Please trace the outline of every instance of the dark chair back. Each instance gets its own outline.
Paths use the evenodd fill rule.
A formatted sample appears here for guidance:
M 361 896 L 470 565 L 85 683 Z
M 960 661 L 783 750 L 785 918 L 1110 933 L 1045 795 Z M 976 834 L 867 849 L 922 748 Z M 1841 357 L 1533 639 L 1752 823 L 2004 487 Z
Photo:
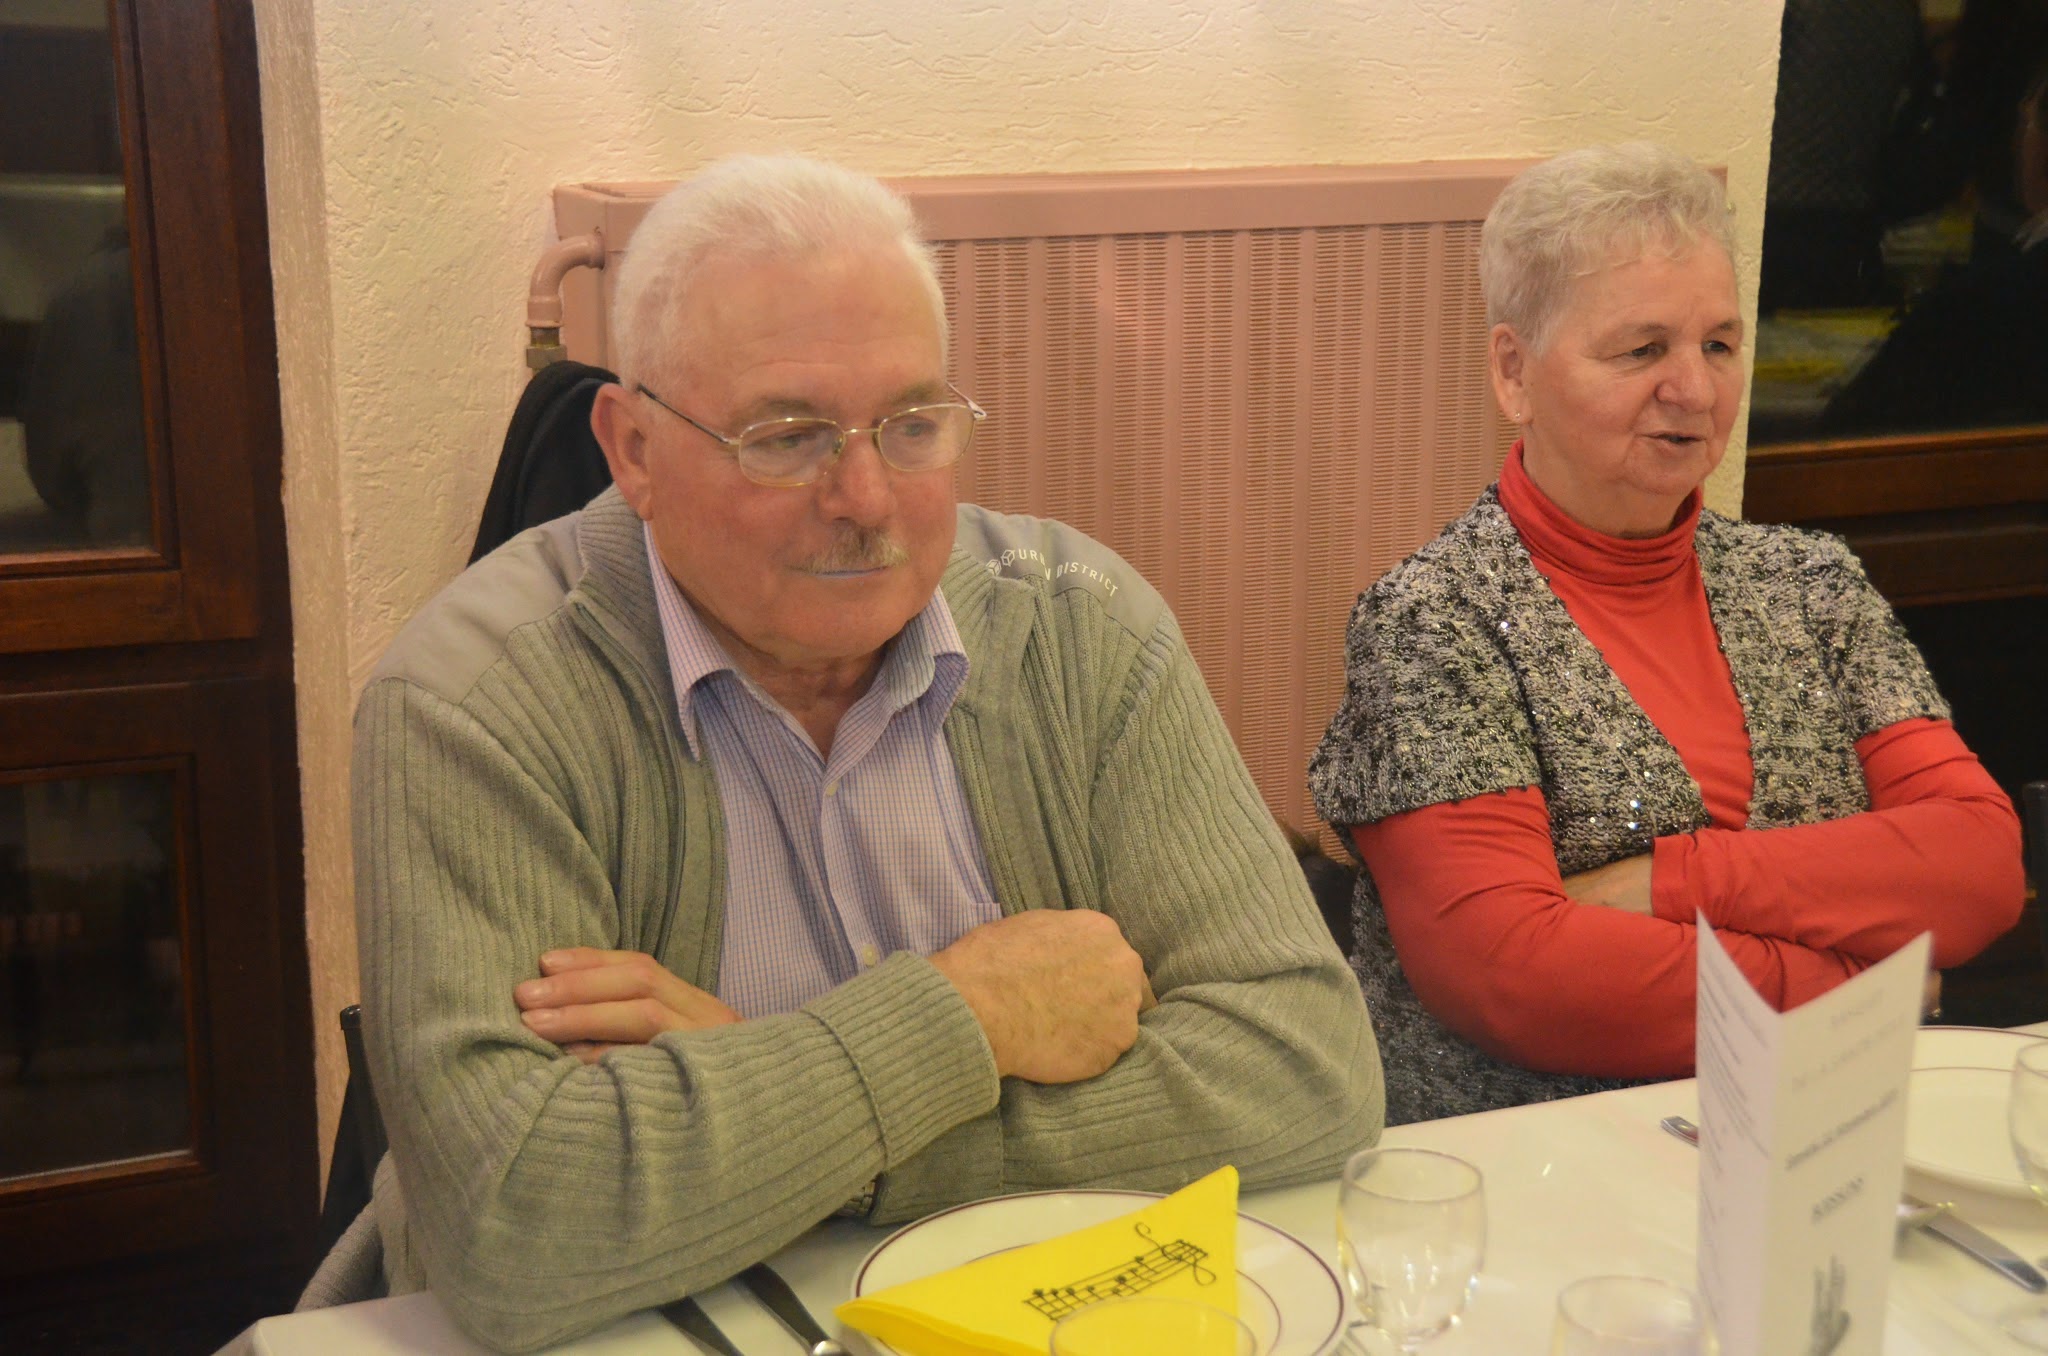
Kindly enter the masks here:
M 1340 951 L 1349 959 L 1355 949 L 1353 914 L 1353 902 L 1358 870 L 1315 851 L 1297 857 L 1325 923 Z
M 325 1255 L 369 1201 L 374 1173 L 388 1146 L 369 1072 L 362 1039 L 360 1006 L 351 1004 L 338 1015 L 346 1051 L 349 1074 L 336 1132 L 318 1234 L 320 1255 Z
M 2026 870 L 2034 891 L 2034 908 L 2042 930 L 2044 959 L 2048 959 L 2048 781 L 2032 781 L 2022 786 L 2020 811 L 2022 822 Z
M 472 563 L 525 529 L 579 509 L 612 483 L 609 466 L 590 426 L 590 412 L 598 390 L 617 379 L 608 369 L 564 360 L 541 369 L 528 381 L 511 419 L 470 556 Z

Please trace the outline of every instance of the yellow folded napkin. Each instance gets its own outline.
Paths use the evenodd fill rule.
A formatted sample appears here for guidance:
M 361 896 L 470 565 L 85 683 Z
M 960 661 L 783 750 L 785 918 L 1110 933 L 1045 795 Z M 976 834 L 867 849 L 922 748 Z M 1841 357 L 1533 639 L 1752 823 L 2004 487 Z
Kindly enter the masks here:
M 844 1303 L 836 1309 L 838 1319 L 909 1356 L 1044 1356 L 1055 1321 L 1097 1300 L 1136 1295 L 1190 1297 L 1236 1315 L 1237 1171 L 1227 1166 L 1175 1193 L 1133 1213 L 1053 1239 L 988 1256 L 956 1268 Z

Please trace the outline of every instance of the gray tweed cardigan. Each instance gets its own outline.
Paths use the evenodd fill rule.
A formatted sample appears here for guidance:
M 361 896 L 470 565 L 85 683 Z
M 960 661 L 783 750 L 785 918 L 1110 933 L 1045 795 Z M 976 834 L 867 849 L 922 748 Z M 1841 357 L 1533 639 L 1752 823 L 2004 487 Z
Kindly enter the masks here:
M 1568 875 L 1651 850 L 1655 838 L 1698 830 L 1709 823 L 1698 785 L 1538 572 L 1491 487 L 1468 512 L 1360 596 L 1347 631 L 1347 692 L 1309 766 L 1317 810 L 1333 826 L 1366 823 L 1432 804 L 1533 785 L 1545 793 L 1559 869 Z M 1703 511 L 1694 538 L 1712 616 L 1746 720 L 1756 777 L 1748 825 L 1759 829 L 1825 821 L 1867 810 L 1867 790 L 1853 745 L 1864 735 L 1913 716 L 1947 718 L 1947 708 L 1916 650 L 1845 544 L 1830 535 L 1737 521 Z M 1353 962 L 1374 1015 L 1386 1071 L 1389 1125 L 1595 1091 L 1630 1081 L 1529 1071 L 1493 1060 L 1424 1011 L 1401 971 L 1369 869 L 1354 895 L 1357 947 Z

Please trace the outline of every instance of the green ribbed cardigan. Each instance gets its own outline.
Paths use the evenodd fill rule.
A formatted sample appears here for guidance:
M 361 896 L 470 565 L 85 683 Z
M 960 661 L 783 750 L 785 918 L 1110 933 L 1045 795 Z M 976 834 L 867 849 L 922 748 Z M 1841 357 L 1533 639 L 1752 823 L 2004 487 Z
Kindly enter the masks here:
M 525 534 L 463 575 L 407 626 L 365 689 L 356 716 L 353 800 L 363 999 L 370 1063 L 393 1147 L 373 1205 L 393 1291 L 431 1287 L 466 1330 L 503 1349 L 534 1349 L 714 1283 L 785 1246 L 880 1175 L 876 1221 L 896 1221 L 992 1194 L 1073 1184 L 1172 1189 L 1227 1161 L 1253 1187 L 1329 1177 L 1382 1127 L 1379 1055 L 1356 983 L 1327 934 L 1162 599 L 1117 556 L 1065 525 L 966 508 L 943 585 L 972 667 L 945 727 L 1003 908 L 1092 907 L 1111 914 L 1143 957 L 1160 1000 L 1131 1050 L 1104 1076 L 1065 1087 L 999 1079 L 980 1029 L 960 996 L 925 958 L 900 953 L 795 1013 L 660 1038 L 584 1066 L 523 1029 L 511 993 L 548 948 L 576 945 L 646 949 L 688 982 L 716 991 L 726 873 L 715 783 L 681 738 L 638 517 L 612 490 L 581 512 Z

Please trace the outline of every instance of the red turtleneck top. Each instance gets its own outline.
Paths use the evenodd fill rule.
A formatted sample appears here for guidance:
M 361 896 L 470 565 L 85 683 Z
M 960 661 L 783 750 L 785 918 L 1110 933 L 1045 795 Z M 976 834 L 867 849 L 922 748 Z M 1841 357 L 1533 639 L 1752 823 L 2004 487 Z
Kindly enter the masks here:
M 2012 925 L 2021 896 L 2017 819 L 2006 797 L 1945 721 L 1911 719 L 1872 733 L 1856 743 L 1873 809 L 1841 820 L 1765 831 L 1745 829 L 1753 778 L 1744 716 L 1712 622 L 1692 538 L 1701 505 L 1696 491 L 1669 532 L 1654 539 L 1611 538 L 1574 522 L 1526 476 L 1517 444 L 1499 478 L 1500 502 L 1552 589 L 1701 787 L 1711 826 L 1654 842 L 1650 916 L 1568 898 L 1552 846 L 1545 795 L 1535 786 L 1422 808 L 1350 830 L 1374 876 L 1403 968 L 1422 1003 L 1449 1027 L 1497 1057 L 1538 1070 L 1621 1076 L 1684 1076 L 1693 1070 L 1696 911 L 1705 917 L 1757 989 L 1782 1010 L 1814 997 L 1925 931 L 1933 931 L 1935 967 L 1959 964 Z

